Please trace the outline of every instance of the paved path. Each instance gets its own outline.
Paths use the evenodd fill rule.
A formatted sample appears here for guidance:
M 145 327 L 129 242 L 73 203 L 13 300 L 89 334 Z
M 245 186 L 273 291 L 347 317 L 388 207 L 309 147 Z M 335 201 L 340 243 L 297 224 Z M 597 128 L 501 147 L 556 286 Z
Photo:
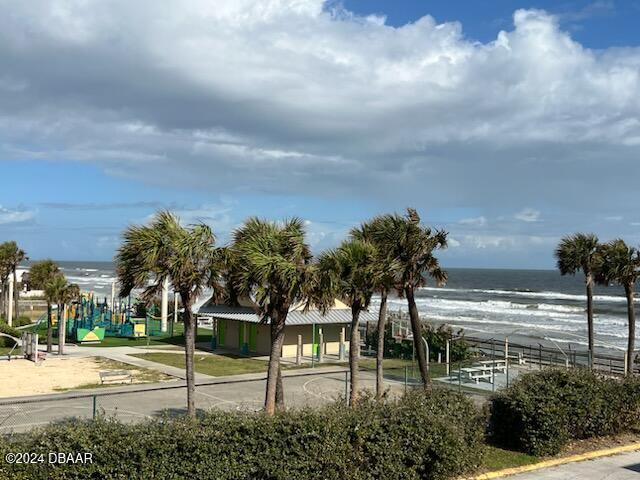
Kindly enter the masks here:
M 82 392 L 75 392 L 7 400 L 0 402 L 0 433 L 19 432 L 41 425 L 71 417 L 85 419 L 91 419 L 94 411 L 127 422 L 133 422 L 152 417 L 185 413 L 186 393 L 183 380 L 166 383 L 104 389 Z M 214 407 L 226 410 L 241 411 L 255 411 L 262 408 L 265 388 L 265 373 L 218 378 L 196 387 L 196 408 L 207 410 Z M 332 402 L 345 394 L 346 369 L 318 368 L 312 371 L 284 371 L 283 378 L 286 405 L 291 406 L 316 406 Z M 375 386 L 375 374 L 361 371 L 361 386 L 372 390 Z M 389 386 L 397 394 L 403 390 L 402 384 L 390 381 Z
M 158 363 L 131 356 L 132 354 L 151 353 L 170 353 L 174 350 L 177 354 L 184 352 L 183 348 L 170 349 L 164 348 L 142 347 L 131 347 L 127 346 L 115 347 L 107 347 L 71 346 L 67 345 L 65 351 L 65 357 L 83 358 L 88 357 L 102 357 L 140 367 L 158 371 L 179 379 L 184 379 L 186 378 L 184 369 Z M 216 377 L 196 372 L 195 377 L 196 381 L 207 381 Z M 197 351 L 197 355 L 209 355 L 210 353 Z
M 589 460 L 563 465 L 512 476 L 507 478 L 515 480 L 640 480 L 640 451 L 628 453 L 593 460 Z

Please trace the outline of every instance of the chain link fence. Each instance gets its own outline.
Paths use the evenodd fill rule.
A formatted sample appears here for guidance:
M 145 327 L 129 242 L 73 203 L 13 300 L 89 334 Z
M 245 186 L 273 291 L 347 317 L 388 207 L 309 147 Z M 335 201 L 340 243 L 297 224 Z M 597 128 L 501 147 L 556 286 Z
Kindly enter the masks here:
M 113 418 L 126 423 L 138 422 L 146 419 L 181 416 L 186 413 L 186 388 L 185 384 L 156 386 L 112 387 L 102 392 L 94 390 L 86 393 L 68 393 L 25 399 L 0 399 L 0 434 L 20 433 L 52 423 L 68 420 L 91 420 L 100 417 Z M 348 390 L 348 372 L 343 368 L 319 367 L 310 372 L 283 372 L 283 383 L 286 407 L 299 407 L 323 405 L 346 397 Z M 196 407 L 201 413 L 215 408 L 231 411 L 256 412 L 263 408 L 266 380 L 262 377 L 250 379 L 218 380 L 200 383 L 196 387 Z M 365 379 L 363 388 L 374 388 L 373 380 Z

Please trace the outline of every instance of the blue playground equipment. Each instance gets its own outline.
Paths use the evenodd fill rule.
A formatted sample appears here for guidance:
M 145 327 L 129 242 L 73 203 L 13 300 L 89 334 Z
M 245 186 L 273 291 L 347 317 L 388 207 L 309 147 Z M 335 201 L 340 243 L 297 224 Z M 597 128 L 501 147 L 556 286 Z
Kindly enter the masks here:
M 100 341 L 106 336 L 111 337 L 138 338 L 142 337 L 167 335 L 161 331 L 160 320 L 147 313 L 146 318 L 134 318 L 130 315 L 132 311 L 130 298 L 127 305 L 119 311 L 114 312 L 107 304 L 106 298 L 101 302 L 90 295 L 75 304 L 75 308 L 67 321 L 67 337 L 79 342 Z

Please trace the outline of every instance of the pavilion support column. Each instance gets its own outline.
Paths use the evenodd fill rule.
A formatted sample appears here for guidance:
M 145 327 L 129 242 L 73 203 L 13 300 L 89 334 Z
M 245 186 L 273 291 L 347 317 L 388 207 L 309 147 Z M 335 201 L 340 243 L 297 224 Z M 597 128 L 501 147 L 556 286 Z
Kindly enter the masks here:
M 7 316 L 6 320 L 8 325 L 12 327 L 12 322 L 14 306 L 13 304 L 14 300 L 14 284 L 12 275 L 9 275 L 8 284 L 8 305 Z
M 169 280 L 166 276 L 162 285 L 161 310 L 161 333 L 167 333 L 168 317 L 168 307 L 169 285 Z
M 248 331 L 250 327 L 251 324 L 248 322 L 244 322 L 243 335 L 242 353 L 247 354 L 249 353 L 248 342 Z
M 339 343 L 339 361 L 344 361 L 345 359 L 345 327 L 341 327 Z
M 115 309 L 116 287 L 116 283 L 114 280 L 112 283 L 110 305 L 111 312 L 113 313 Z
M 318 343 L 318 362 L 322 364 L 324 357 L 324 337 L 322 328 L 319 329 L 318 338 L 319 336 Z
M 297 342 L 296 361 L 296 365 L 301 365 L 302 361 L 303 349 L 303 344 L 302 335 L 298 334 L 300 335 L 297 335 Z

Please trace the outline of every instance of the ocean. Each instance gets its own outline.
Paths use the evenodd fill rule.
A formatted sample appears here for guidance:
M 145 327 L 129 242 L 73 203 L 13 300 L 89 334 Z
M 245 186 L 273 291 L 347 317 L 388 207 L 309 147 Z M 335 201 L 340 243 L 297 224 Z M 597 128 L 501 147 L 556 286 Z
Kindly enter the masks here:
M 416 296 L 417 305 L 423 317 L 436 324 L 445 323 L 457 328 L 463 328 L 468 335 L 504 337 L 517 335 L 539 340 L 586 345 L 586 305 L 584 277 L 580 275 L 563 277 L 557 271 L 551 270 L 449 269 L 449 281 L 445 287 L 428 286 L 419 290 Z M 626 347 L 627 329 L 626 302 L 622 288 L 615 286 L 609 287 L 595 286 L 595 316 L 594 320 L 596 341 L 601 346 L 613 347 L 622 349 Z M 110 297 L 111 284 L 115 279 L 115 270 L 112 262 L 58 262 L 68 281 L 76 283 L 84 290 L 94 291 L 98 296 Z M 389 298 L 389 308 L 395 311 L 406 310 L 406 300 L 399 298 Z M 380 300 L 374 297 L 371 308 L 376 309 Z
M 445 323 L 457 328 L 463 328 L 468 335 L 489 336 L 500 338 L 517 336 L 566 344 L 587 345 L 586 300 L 584 278 L 580 273 L 574 277 L 560 275 L 558 271 L 546 270 L 453 269 L 449 269 L 449 281 L 445 287 L 428 286 L 419 290 L 416 295 L 416 302 L 422 317 L 436 324 Z M 605 287 L 596 285 L 594 296 L 594 328 L 597 347 L 626 349 L 627 327 L 626 299 L 622 288 L 615 286 Z M 389 309 L 406 311 L 406 299 L 393 298 L 388 301 Z M 379 299 L 373 299 L 373 306 L 379 305 Z

